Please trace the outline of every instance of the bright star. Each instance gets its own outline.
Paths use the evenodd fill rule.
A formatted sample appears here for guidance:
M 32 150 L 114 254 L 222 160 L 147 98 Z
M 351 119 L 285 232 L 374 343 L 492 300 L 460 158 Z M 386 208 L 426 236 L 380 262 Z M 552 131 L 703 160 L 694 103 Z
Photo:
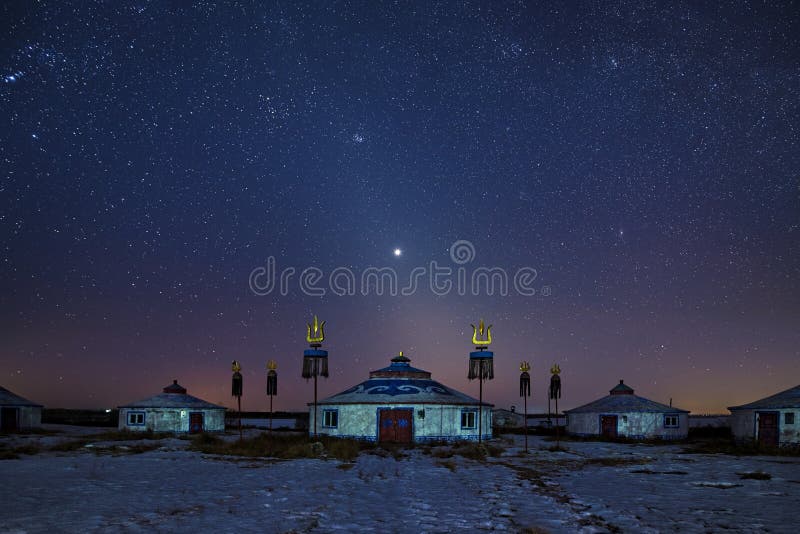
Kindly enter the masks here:
M 394 254 L 394 256 L 398 257 L 402 255 L 402 250 L 399 248 L 395 248 L 393 252 Z

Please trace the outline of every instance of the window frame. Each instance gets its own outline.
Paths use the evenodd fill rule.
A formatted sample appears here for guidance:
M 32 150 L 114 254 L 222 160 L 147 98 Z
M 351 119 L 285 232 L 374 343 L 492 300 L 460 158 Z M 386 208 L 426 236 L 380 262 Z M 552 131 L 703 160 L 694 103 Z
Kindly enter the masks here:
M 145 426 L 146 422 L 146 412 L 142 411 L 127 411 L 127 426 Z M 141 422 L 137 422 L 140 417 Z M 135 420 L 133 420 L 135 416 Z
M 338 428 L 338 409 L 323 409 L 322 426 L 324 428 Z M 333 420 L 331 423 L 331 418 Z
M 461 412 L 461 419 L 460 421 L 462 430 L 472 430 L 477 429 L 477 409 L 463 409 Z M 470 425 L 470 415 L 472 420 Z
M 795 423 L 795 413 L 793 412 L 784 412 L 784 423 L 782 424 L 789 425 L 794 425 Z
M 680 414 L 665 414 L 663 418 L 663 424 L 664 428 L 680 428 Z M 674 423 L 670 422 L 674 419 Z

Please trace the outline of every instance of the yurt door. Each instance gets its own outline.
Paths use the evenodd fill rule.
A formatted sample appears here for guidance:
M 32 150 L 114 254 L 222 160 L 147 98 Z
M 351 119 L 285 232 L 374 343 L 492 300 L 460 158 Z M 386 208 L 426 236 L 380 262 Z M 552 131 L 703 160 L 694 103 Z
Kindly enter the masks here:
M 617 431 L 618 420 L 617 416 L 602 415 L 601 418 L 601 432 L 602 436 L 609 438 L 616 438 L 618 434 Z
M 18 409 L 16 408 L 2 407 L 0 414 L 0 422 L 2 426 L 1 430 L 4 432 L 10 432 L 18 430 Z
M 778 412 L 758 412 L 758 434 L 759 444 L 763 446 L 778 447 Z
M 385 409 L 380 411 L 380 418 L 379 425 L 380 429 L 379 442 L 389 442 L 410 443 L 412 439 L 412 409 Z
M 200 433 L 204 431 L 204 418 L 202 412 L 190 412 L 189 417 L 189 433 Z

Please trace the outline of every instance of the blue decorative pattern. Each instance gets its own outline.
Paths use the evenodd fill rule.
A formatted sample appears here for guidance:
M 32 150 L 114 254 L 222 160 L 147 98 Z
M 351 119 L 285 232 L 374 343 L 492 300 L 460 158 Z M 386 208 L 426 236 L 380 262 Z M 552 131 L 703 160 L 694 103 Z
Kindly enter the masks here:
M 379 394 L 392 396 L 416 394 L 426 393 L 452 396 L 451 392 L 445 388 L 432 384 L 430 380 L 416 380 L 370 379 L 367 383 L 363 383 L 343 392 L 342 394 L 358 393 L 359 394 Z

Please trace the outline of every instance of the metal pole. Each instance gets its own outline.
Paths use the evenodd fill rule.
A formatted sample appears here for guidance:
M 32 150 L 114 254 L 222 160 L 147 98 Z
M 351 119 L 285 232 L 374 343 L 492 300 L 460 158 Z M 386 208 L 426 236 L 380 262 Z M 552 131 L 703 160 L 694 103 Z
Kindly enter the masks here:
M 484 363 L 482 358 L 480 361 L 479 386 L 479 444 L 482 440 L 482 393 L 483 371 L 483 365 Z
M 315 372 L 314 377 L 314 432 L 313 434 L 315 438 L 317 434 L 317 376 Z
M 556 430 L 557 448 L 560 448 L 560 437 L 559 433 L 558 416 L 558 398 L 555 399 L 556 417 Z
M 272 432 L 273 422 L 273 395 L 270 395 L 270 422 L 269 427 L 270 433 Z
M 523 424 L 524 422 L 525 442 L 525 451 L 527 454 L 528 450 L 528 439 L 527 416 L 527 396 L 525 395 L 523 396 L 524 402 L 524 417 Z
M 241 396 L 237 396 L 238 408 L 238 422 L 239 436 L 240 442 L 243 438 L 242 437 L 241 412 Z

